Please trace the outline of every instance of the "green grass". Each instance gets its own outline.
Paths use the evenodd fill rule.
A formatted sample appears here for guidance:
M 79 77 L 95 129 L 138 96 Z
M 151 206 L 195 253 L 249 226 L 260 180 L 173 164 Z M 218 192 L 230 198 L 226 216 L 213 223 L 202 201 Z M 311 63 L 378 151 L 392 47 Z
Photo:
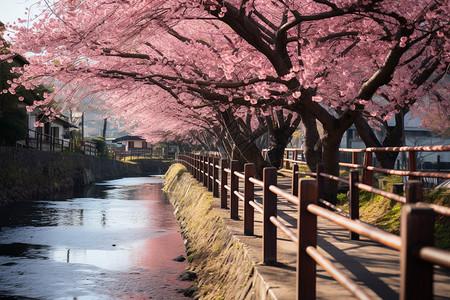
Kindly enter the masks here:
M 365 222 L 373 225 L 390 233 L 399 234 L 400 228 L 400 220 L 402 204 L 393 200 L 390 200 L 378 195 L 363 191 L 360 191 L 360 219 Z M 435 229 L 435 245 L 440 248 L 445 249 L 450 249 L 450 217 L 440 216 L 436 218 Z M 440 190 L 433 190 L 429 192 L 424 191 L 424 202 L 450 207 L 450 191 L 442 189 Z M 403 179 L 399 176 L 387 176 L 380 179 L 380 187 L 385 191 L 392 192 L 392 185 L 396 183 L 401 183 Z M 348 211 L 348 196 L 345 194 L 338 194 L 338 206 L 344 210 Z

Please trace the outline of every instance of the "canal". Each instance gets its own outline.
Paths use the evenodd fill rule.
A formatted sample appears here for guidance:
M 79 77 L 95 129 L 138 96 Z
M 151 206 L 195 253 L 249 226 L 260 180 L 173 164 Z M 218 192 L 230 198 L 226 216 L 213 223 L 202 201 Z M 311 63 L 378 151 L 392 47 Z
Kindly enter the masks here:
M 173 215 L 173 207 L 168 203 L 162 190 L 163 179 L 155 177 L 140 177 L 138 178 L 126 178 L 98 183 L 89 188 L 80 196 L 61 201 L 31 201 L 0 208 L 0 299 L 75 299 L 79 300 L 96 299 L 186 299 L 177 290 L 186 288 L 191 284 L 177 280 L 178 275 L 187 267 L 187 262 L 178 262 L 173 259 L 181 255 L 186 256 L 179 228 Z

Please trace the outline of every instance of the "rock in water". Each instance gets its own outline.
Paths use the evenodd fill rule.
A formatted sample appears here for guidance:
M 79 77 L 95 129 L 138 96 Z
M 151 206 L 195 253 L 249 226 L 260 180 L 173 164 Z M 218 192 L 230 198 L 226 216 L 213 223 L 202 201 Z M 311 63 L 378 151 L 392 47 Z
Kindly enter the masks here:
M 179 256 L 173 259 L 173 261 L 182 262 L 186 260 L 186 258 L 182 255 Z
M 197 278 L 197 274 L 196 273 L 191 271 L 185 270 L 178 276 L 178 280 L 183 281 L 191 281 Z

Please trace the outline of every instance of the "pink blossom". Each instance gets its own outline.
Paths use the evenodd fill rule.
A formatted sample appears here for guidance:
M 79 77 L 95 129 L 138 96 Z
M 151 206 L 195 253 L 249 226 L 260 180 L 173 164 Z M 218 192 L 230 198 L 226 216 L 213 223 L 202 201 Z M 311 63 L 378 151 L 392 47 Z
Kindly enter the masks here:
M 297 99 L 300 98 L 301 94 L 301 91 L 295 91 L 292 95 L 293 97 Z
M 318 102 L 322 102 L 323 98 L 320 96 L 313 96 L 312 99 L 313 101 Z

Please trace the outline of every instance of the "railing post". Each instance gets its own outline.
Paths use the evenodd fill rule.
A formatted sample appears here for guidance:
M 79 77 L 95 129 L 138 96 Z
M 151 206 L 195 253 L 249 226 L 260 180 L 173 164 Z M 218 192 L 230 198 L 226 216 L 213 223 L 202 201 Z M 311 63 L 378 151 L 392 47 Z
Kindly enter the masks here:
M 212 158 L 213 157 L 209 156 L 207 158 L 207 187 L 208 191 L 212 191 L 212 167 L 211 169 L 212 162 Z
M 203 180 L 202 173 L 203 175 L 202 170 L 202 156 L 200 155 L 198 155 L 198 181 L 201 183 Z
M 293 166 L 292 171 L 292 184 L 291 182 L 292 189 L 292 195 L 297 196 L 298 196 L 298 188 L 299 174 L 297 173 L 299 169 L 299 167 L 297 163 L 296 162 Z
M 219 177 L 218 168 L 219 158 L 215 157 L 213 160 L 213 197 L 219 198 L 219 185 L 217 181 L 218 181 Z
M 418 207 L 408 204 L 402 207 L 401 220 L 401 229 L 402 247 L 400 251 L 400 268 L 401 272 L 400 295 L 400 300 L 433 299 L 433 264 L 424 261 L 416 256 L 420 247 L 427 246 L 432 246 L 434 243 L 434 212 L 432 208 Z
M 316 174 L 317 184 L 317 195 L 318 199 L 322 199 L 326 200 L 325 197 L 325 178 L 320 175 L 322 173 L 324 173 L 324 165 L 322 164 L 317 164 L 316 166 L 316 170 L 317 176 Z
M 235 195 L 235 191 L 238 191 L 239 187 L 239 179 L 235 174 L 235 172 L 239 171 L 239 161 L 237 160 L 232 160 L 231 164 L 230 191 L 230 218 L 236 220 L 240 219 L 239 218 L 238 213 L 239 215 L 239 200 L 236 194 Z
M 287 159 L 286 163 L 285 168 L 289 170 L 290 168 L 290 162 L 288 160 L 290 159 L 290 155 L 289 155 L 291 151 L 289 150 L 287 150 L 285 151 L 286 155 L 286 159 Z
M 359 174 L 358 170 L 354 170 L 356 169 L 350 171 L 349 176 L 349 199 L 350 197 L 349 204 L 349 208 L 350 218 L 353 220 L 358 220 L 359 218 L 359 190 L 355 185 L 355 183 L 359 181 Z M 351 240 L 359 240 L 359 234 L 358 234 L 354 232 L 350 231 L 349 236 Z
M 408 163 L 409 171 L 411 172 L 416 171 L 416 152 L 414 151 L 409 151 L 408 154 Z M 417 177 L 413 176 L 409 176 L 408 178 L 409 180 L 413 180 Z
M 364 157 L 363 168 L 362 181 L 364 184 L 371 185 L 372 187 L 373 181 L 373 171 L 367 169 L 368 166 L 372 166 L 372 152 L 370 152 L 366 151 L 365 153 L 364 151 Z
M 418 180 L 408 180 L 406 184 L 405 197 L 406 195 L 406 203 L 414 203 L 421 202 L 423 199 L 423 195 L 422 182 Z
M 198 155 L 196 154 L 194 154 L 194 179 L 195 177 L 198 181 Z
M 202 160 L 203 166 L 202 166 L 203 168 L 203 186 L 207 188 L 208 186 L 208 158 L 207 156 L 203 156 L 203 162 Z
M 352 164 L 357 164 L 357 152 L 352 152 Z
M 220 193 L 221 205 L 222 210 L 227 208 L 227 190 L 225 187 L 227 184 L 228 180 L 228 175 L 225 169 L 228 168 L 228 163 L 227 159 L 221 159 L 221 189 Z
M 273 167 L 268 167 L 263 170 L 263 239 L 263 262 L 267 265 L 273 265 L 277 260 L 277 228 L 270 220 L 271 217 L 277 217 L 277 197 L 274 193 L 269 190 L 269 186 L 277 184 L 277 169 Z
M 209 189 L 212 193 L 213 192 L 214 180 L 214 158 L 212 155 L 209 159 Z
M 317 247 L 317 216 L 309 212 L 307 208 L 309 204 L 317 204 L 318 201 L 317 196 L 316 180 L 312 178 L 304 178 L 300 180 L 299 187 L 299 203 L 297 223 L 298 233 L 297 266 L 297 299 L 316 299 L 316 262 L 307 254 L 307 246 Z
M 196 157 L 196 174 L 197 174 L 196 178 L 198 181 L 199 183 L 200 181 L 201 176 L 200 169 L 200 155 L 197 154 Z
M 255 165 L 252 163 L 248 163 L 244 165 L 244 174 L 245 178 L 244 183 L 244 235 L 254 235 L 254 208 L 248 203 L 254 200 L 254 184 L 248 179 L 255 176 Z

